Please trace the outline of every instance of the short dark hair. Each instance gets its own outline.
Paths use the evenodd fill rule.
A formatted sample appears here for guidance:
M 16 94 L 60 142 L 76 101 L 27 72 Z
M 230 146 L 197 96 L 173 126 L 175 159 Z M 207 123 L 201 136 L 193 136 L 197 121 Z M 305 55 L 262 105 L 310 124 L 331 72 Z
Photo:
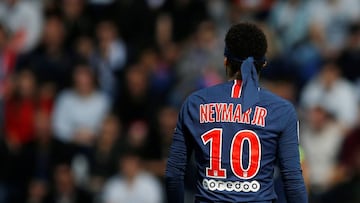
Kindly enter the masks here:
M 225 38 L 225 44 L 228 51 L 234 56 L 238 58 L 243 58 L 252 57 L 256 60 L 262 59 L 264 57 L 267 50 L 267 43 L 265 35 L 261 29 L 254 24 L 250 23 L 239 23 L 232 26 L 228 31 Z M 228 65 L 231 71 L 228 75 L 232 76 L 240 70 L 241 63 L 230 59 L 228 59 Z M 261 69 L 265 63 L 259 63 L 255 62 L 255 67 L 259 73 Z

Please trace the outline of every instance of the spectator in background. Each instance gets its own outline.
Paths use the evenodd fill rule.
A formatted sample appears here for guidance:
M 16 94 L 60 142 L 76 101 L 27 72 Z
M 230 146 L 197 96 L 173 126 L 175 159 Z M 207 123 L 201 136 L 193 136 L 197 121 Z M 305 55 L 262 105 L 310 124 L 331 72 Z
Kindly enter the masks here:
M 323 54 L 328 57 L 334 56 L 338 55 L 338 52 L 342 49 L 345 42 L 347 32 L 347 28 L 351 23 L 360 18 L 360 2 L 357 0 L 328 0 L 326 1 L 309 1 L 309 6 L 310 12 L 309 16 L 311 19 L 311 25 L 312 29 L 318 30 L 323 42 L 322 46 L 324 51 Z
M 48 203 L 45 201 L 48 194 L 49 190 L 48 184 L 42 180 L 33 179 L 29 184 L 28 191 L 28 195 L 25 201 L 25 203 Z
M 344 49 L 341 51 L 338 61 L 339 59 L 339 64 L 343 73 L 345 77 L 351 81 L 356 82 L 360 85 L 359 81 L 360 75 L 360 68 L 359 70 L 360 64 L 360 21 L 354 23 L 348 27 L 348 34 Z
M 90 0 L 89 2 L 95 6 L 104 6 L 106 5 L 111 6 L 114 2 L 114 0 Z
M 47 199 L 46 202 L 58 202 L 65 203 L 63 202 L 70 203 L 90 203 L 94 200 L 93 199 L 92 195 L 86 191 L 82 189 L 77 187 L 74 183 L 74 179 L 73 174 L 70 167 L 67 163 L 63 163 L 58 165 L 57 165 L 54 172 L 54 187 Z
M 126 130 L 126 136 L 124 141 L 119 149 L 120 154 L 122 154 L 129 148 L 135 150 L 142 160 L 143 168 L 146 169 L 150 169 L 153 162 L 159 160 L 161 156 L 161 141 L 158 135 L 154 131 L 154 130 L 150 128 L 150 125 L 156 123 L 153 121 L 149 121 L 138 119 L 140 120 L 134 120 L 126 126 L 129 126 Z M 153 172 L 157 172 L 156 168 Z M 155 117 L 152 119 L 156 119 L 156 114 Z M 148 168 L 148 164 L 149 166 L 150 168 Z
M 161 203 L 163 194 L 162 193 L 162 188 L 158 180 L 152 175 L 142 170 L 141 159 L 137 152 L 130 149 L 128 149 L 121 157 L 119 161 L 119 174 L 109 179 L 104 188 L 102 198 L 102 203 L 121 203 L 125 202 L 138 203 Z
M 98 91 L 95 82 L 95 77 L 93 72 L 89 66 L 85 64 L 78 64 L 75 68 L 73 75 L 74 84 L 72 88 L 64 91 L 57 97 L 53 118 L 53 124 L 55 132 L 55 136 L 62 141 L 68 143 L 75 143 L 81 146 L 93 146 L 97 134 L 100 128 L 100 125 L 102 121 L 109 109 L 109 100 L 103 93 Z
M 21 0 L 7 0 L 0 3 L 0 20 L 10 31 L 12 33 L 10 39 L 10 46 L 19 53 L 25 53 L 31 51 L 36 46 L 40 39 L 43 23 L 43 18 L 42 13 L 40 10 L 41 7 L 36 4 L 37 3 Z
M 337 171 L 339 175 L 337 181 L 353 179 L 358 179 L 360 175 L 360 126 L 357 126 L 357 127 L 350 132 L 349 132 L 341 146 L 341 150 L 339 154 L 338 166 L 338 170 Z
M 162 154 L 164 158 L 166 158 L 168 154 L 168 149 L 171 144 L 174 130 L 176 126 L 178 111 L 176 108 L 169 106 L 165 106 L 161 109 L 160 109 L 157 117 L 158 121 L 158 132 L 161 138 L 162 148 Z
M 305 39 L 308 32 L 308 26 L 310 22 L 309 13 L 309 9 L 308 9 L 306 1 L 298 0 L 291 0 L 287 1 L 281 0 L 276 2 L 272 8 L 271 15 L 269 19 L 269 23 L 278 35 L 281 40 L 282 44 L 284 50 L 291 50 L 296 44 Z
M 146 160 L 153 159 L 154 155 L 154 152 L 156 152 L 158 148 L 158 143 L 153 143 L 154 145 L 149 144 L 152 138 L 152 137 L 148 123 L 142 120 L 135 120 L 137 121 L 132 121 L 129 125 L 126 136 L 125 145 L 126 146 L 130 147 L 138 152 L 142 159 Z
M 129 55 L 131 59 L 132 63 L 134 58 L 138 55 L 142 49 L 154 44 L 155 38 L 155 26 L 156 16 L 159 12 L 160 8 L 159 7 L 162 3 L 161 1 L 159 5 L 154 5 L 146 0 L 139 1 L 116 1 L 115 14 L 112 19 L 116 19 L 116 23 L 121 29 L 124 38 L 129 46 Z
M 86 11 L 86 1 L 84 0 L 62 0 L 61 3 L 62 12 L 64 19 L 65 28 L 67 32 L 65 43 L 68 46 L 73 46 L 76 40 L 80 35 L 90 33 L 93 31 L 93 25 Z
M 331 61 L 327 61 L 324 65 L 319 75 L 309 82 L 304 89 L 301 96 L 301 105 L 306 109 L 315 105 L 320 101 L 322 102 L 321 105 L 326 107 L 334 115 L 336 120 L 340 122 L 344 129 L 351 129 L 355 125 L 357 116 L 358 108 L 358 100 L 355 93 L 354 86 L 341 76 L 341 72 L 339 68 L 335 63 Z
M 215 0 L 210 0 L 206 5 L 209 16 L 214 22 L 219 29 L 220 30 L 226 32 L 226 29 L 229 25 L 229 21 L 228 17 L 229 17 L 228 9 L 231 3 L 229 1 Z M 225 33 L 221 33 L 224 35 L 225 35 Z
M 320 197 L 327 191 L 332 183 L 335 173 L 337 156 L 344 138 L 344 133 L 341 127 L 334 118 L 331 117 L 332 109 L 323 106 L 321 102 L 317 104 L 313 104 L 307 108 L 301 131 L 301 137 L 300 141 L 306 155 L 309 172 L 310 196 L 311 202 L 317 203 Z
M 319 30 L 315 27 L 310 27 L 306 38 L 304 41 L 300 42 L 292 49 L 286 51 L 284 55 L 286 64 L 285 68 L 292 70 L 297 77 L 298 85 L 301 88 L 319 73 L 323 61 L 325 56 L 324 52 L 325 52 L 323 44 L 324 42 L 321 34 Z
M 8 85 L 10 78 L 11 74 L 12 75 L 15 63 L 16 55 L 13 50 L 8 47 L 8 37 L 9 39 L 8 33 L 5 27 L 1 24 L 0 25 L 0 133 L 1 133 L 3 129 L 4 115 L 4 102 L 6 95 L 7 97 Z
M 164 172 L 166 168 L 166 162 L 168 155 L 168 150 L 172 142 L 173 133 L 176 126 L 177 119 L 178 115 L 178 111 L 176 108 L 169 106 L 164 106 L 157 112 L 155 132 L 157 133 L 157 139 L 153 139 L 158 147 L 158 157 L 154 157 L 152 160 L 148 160 L 144 165 L 145 168 L 153 174 L 159 177 L 164 177 Z
M 176 98 L 174 104 L 178 104 L 185 99 L 188 94 L 196 89 L 207 87 L 218 84 L 225 79 L 224 65 L 217 59 L 223 57 L 223 48 L 220 42 L 217 34 L 215 25 L 210 21 L 205 21 L 199 25 L 194 37 L 192 40 L 194 40 L 192 44 L 190 44 L 189 49 L 185 51 L 184 56 L 180 60 L 176 69 L 177 74 L 179 81 L 175 89 Z
M 38 110 L 35 114 L 34 131 L 34 140 L 26 145 L 24 147 L 23 151 L 24 161 L 23 166 L 24 173 L 28 173 L 30 177 L 34 178 L 36 180 L 42 181 L 46 183 L 50 183 L 52 179 L 52 172 L 59 163 L 69 162 L 71 158 L 71 147 L 61 142 L 55 138 L 52 130 L 51 119 L 50 115 L 45 111 Z
M 81 35 L 76 39 L 75 46 L 74 48 L 76 53 L 77 57 L 88 62 L 89 63 L 91 63 L 95 54 L 95 46 L 93 38 L 89 35 L 86 34 L 82 35 Z
M 22 145 L 29 142 L 33 139 L 34 131 L 34 115 L 37 107 L 36 98 L 36 83 L 34 74 L 29 70 L 24 69 L 19 73 L 15 79 L 15 87 L 14 91 L 11 95 L 5 102 L 5 133 L 7 141 L 11 143 L 15 146 L 18 145 Z
M 0 170 L 0 177 L 0 185 L 5 183 L 7 190 L 5 192 L 7 200 L 3 200 L 0 196 L 0 202 L 16 203 L 25 201 L 27 189 L 30 180 L 33 179 L 35 186 L 28 189 L 35 190 L 30 193 L 36 192 L 39 188 L 38 181 L 43 182 L 46 184 L 51 182 L 51 174 L 55 164 L 61 161 L 70 160 L 70 152 L 68 146 L 66 146 L 52 137 L 51 124 L 48 112 L 47 112 L 36 105 L 33 108 L 32 113 L 28 115 L 34 117 L 29 120 L 30 125 L 34 125 L 31 139 L 24 143 L 24 137 L 17 138 L 7 137 L 4 141 L 4 145 L 0 144 L 0 153 L 2 153 L 2 157 L 0 157 L 0 164 L 4 170 Z M 21 123 L 12 127 L 20 132 L 31 127 L 26 124 L 22 127 Z M 10 111 L 14 109 L 7 109 L 16 117 L 21 116 L 22 113 L 17 114 L 17 111 Z
M 23 202 L 26 195 L 26 191 L 28 178 L 28 172 L 23 170 L 24 165 L 24 161 L 22 152 L 22 148 L 16 142 L 15 144 L 6 139 L 2 138 L 0 140 L 0 203 L 14 203 Z
M 179 47 L 173 43 L 169 43 L 160 48 L 160 52 L 157 57 L 157 61 L 155 66 L 150 70 L 150 75 L 149 77 L 150 83 L 149 85 L 150 91 L 156 101 L 155 103 L 162 105 L 170 101 L 168 99 L 174 86 L 176 81 L 175 66 L 178 61 L 179 57 Z
M 259 0 L 255 1 L 249 0 L 235 0 L 233 1 L 234 5 L 232 6 L 236 6 L 241 17 L 240 19 L 253 19 L 262 20 L 267 17 L 271 8 L 275 1 L 276 0 Z
M 38 106 L 39 110 L 43 111 L 48 115 L 52 115 L 53 111 L 53 108 L 55 97 L 56 92 L 55 87 L 53 83 L 48 82 L 43 84 L 38 87 Z
M 113 0 L 88 0 L 87 3 L 91 11 L 91 14 L 92 20 L 95 20 L 95 24 L 98 20 L 104 19 L 102 18 L 114 17 L 114 12 L 116 12 L 115 8 L 114 10 L 115 2 L 117 1 Z
M 108 115 L 104 120 L 102 124 L 101 130 L 97 139 L 94 151 L 92 167 L 91 168 L 91 186 L 92 190 L 96 193 L 100 192 L 103 186 L 105 181 L 110 177 L 115 174 L 117 167 L 116 165 L 119 152 L 124 146 L 122 134 L 121 124 L 117 117 L 113 115 Z
M 274 64 L 274 67 L 270 67 L 274 61 L 270 60 L 269 67 L 277 69 L 282 68 L 278 71 L 275 71 L 275 76 L 285 72 L 290 73 L 289 75 L 297 75 L 296 81 L 300 87 L 301 87 L 318 72 L 319 67 L 319 63 L 322 58 L 321 54 L 322 48 L 322 39 L 318 31 L 314 29 L 310 29 L 309 26 L 311 22 L 310 13 L 312 1 L 292 0 L 287 1 L 281 0 L 276 2 L 271 12 L 269 20 L 269 24 L 274 30 L 278 37 L 281 50 L 280 55 L 281 63 Z
M 98 42 L 98 48 L 97 52 L 92 61 L 98 80 L 100 88 L 105 93 L 114 100 L 116 98 L 118 91 L 119 80 L 118 75 L 124 67 L 127 61 L 127 49 L 125 43 L 118 34 L 117 28 L 113 22 L 109 21 L 101 21 L 96 28 L 96 34 Z
M 163 9 L 169 12 L 172 19 L 173 25 L 173 32 L 172 36 L 174 37 L 175 42 L 182 42 L 186 40 L 197 28 L 200 23 L 208 17 L 208 14 L 206 8 L 205 1 L 178 0 L 172 1 L 166 1 L 164 5 Z
M 360 186 L 360 126 L 358 126 L 348 134 L 343 143 L 340 151 L 339 156 L 338 165 L 336 169 L 336 177 L 335 181 L 336 185 L 329 190 L 322 198 L 322 203 L 336 203 L 340 202 L 345 203 L 355 203 L 360 202 L 360 197 L 358 193 Z
M 75 60 L 72 53 L 67 51 L 64 47 L 66 33 L 64 27 L 63 21 L 60 17 L 55 15 L 52 15 L 47 17 L 44 28 L 42 42 L 38 48 L 32 52 L 19 58 L 18 65 L 18 69 L 24 66 L 30 66 L 36 74 L 38 82 L 43 83 L 49 82 L 54 84 L 58 92 L 71 84 L 71 75 L 72 65 Z
M 34 79 L 32 73 L 26 70 L 23 70 L 18 77 L 15 91 L 13 97 L 7 102 L 6 113 L 6 135 L 0 139 L 0 203 L 13 203 L 24 202 L 25 200 L 27 189 L 27 184 L 34 173 L 34 171 L 43 173 L 40 175 L 45 175 L 47 171 L 42 171 L 43 169 L 47 170 L 47 163 L 43 162 L 45 158 L 40 155 L 47 155 L 39 153 L 37 158 L 42 158 L 42 160 L 29 159 L 34 154 L 28 154 L 28 147 L 33 145 L 33 138 L 37 139 L 33 132 L 38 132 L 38 128 L 33 126 L 35 120 L 34 116 L 37 109 L 34 92 Z M 41 125 L 46 125 L 46 122 L 37 124 Z M 53 161 L 55 161 L 54 157 L 48 158 Z
M 172 33 L 173 35 L 173 24 L 172 19 L 169 14 L 161 13 L 157 18 L 155 24 L 155 38 L 156 44 L 158 47 L 162 47 L 172 42 L 173 38 Z
M 175 76 L 174 65 L 178 57 L 178 47 L 174 44 L 168 44 L 163 47 L 158 51 L 152 48 L 144 49 L 139 58 L 139 63 L 137 64 L 142 71 L 144 71 L 144 77 L 146 74 L 148 85 L 147 83 L 149 93 L 147 94 L 149 99 L 151 99 L 151 103 L 157 107 L 167 102 L 167 97 L 174 85 L 175 80 Z
M 155 104 L 152 103 L 151 93 L 149 90 L 149 80 L 148 71 L 142 66 L 136 64 L 129 67 L 125 73 L 124 85 L 123 86 L 124 90 L 121 91 L 121 95 L 115 106 L 115 109 L 125 126 L 130 126 L 131 122 L 138 120 L 143 120 L 147 122 L 151 120 L 153 113 L 155 109 Z

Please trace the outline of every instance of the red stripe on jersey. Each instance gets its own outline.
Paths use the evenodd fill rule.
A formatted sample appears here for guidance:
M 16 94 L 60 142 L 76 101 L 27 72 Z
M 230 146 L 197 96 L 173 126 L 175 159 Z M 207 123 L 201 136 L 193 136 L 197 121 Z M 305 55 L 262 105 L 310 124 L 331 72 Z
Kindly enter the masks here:
M 241 94 L 242 86 L 242 81 L 240 80 L 234 80 L 234 85 L 233 83 L 231 97 L 234 98 L 240 98 Z

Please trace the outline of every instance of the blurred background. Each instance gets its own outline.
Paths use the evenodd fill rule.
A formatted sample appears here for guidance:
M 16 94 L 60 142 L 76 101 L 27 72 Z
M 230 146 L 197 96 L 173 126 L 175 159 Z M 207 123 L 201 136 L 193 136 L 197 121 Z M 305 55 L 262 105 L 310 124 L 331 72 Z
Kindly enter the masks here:
M 269 46 L 267 56 L 268 66 L 262 73 L 261 83 L 264 87 L 289 100 L 297 107 L 301 125 L 302 163 L 311 203 L 360 203 L 360 125 L 359 113 L 360 85 L 360 1 L 354 0 L 120 0 L 1 0 L 0 5 L 0 203 L 83 203 L 160 203 L 164 201 L 163 180 L 167 154 L 181 104 L 188 94 L 196 90 L 226 81 L 223 63 L 224 35 L 232 24 L 242 21 L 256 22 L 266 33 Z M 191 167 L 186 182 L 186 202 L 192 202 L 193 189 Z M 280 203 L 283 197 L 279 191 Z

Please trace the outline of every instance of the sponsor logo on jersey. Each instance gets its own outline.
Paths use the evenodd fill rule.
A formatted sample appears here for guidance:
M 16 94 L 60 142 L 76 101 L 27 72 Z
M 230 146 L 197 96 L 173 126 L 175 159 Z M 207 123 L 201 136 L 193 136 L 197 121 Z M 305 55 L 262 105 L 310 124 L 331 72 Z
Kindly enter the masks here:
M 203 188 L 207 190 L 214 191 L 219 191 L 238 192 L 257 192 L 259 191 L 261 186 L 259 182 L 255 180 L 251 181 L 252 182 L 246 181 L 241 182 L 239 181 L 226 181 L 210 179 L 203 179 L 202 184 Z

